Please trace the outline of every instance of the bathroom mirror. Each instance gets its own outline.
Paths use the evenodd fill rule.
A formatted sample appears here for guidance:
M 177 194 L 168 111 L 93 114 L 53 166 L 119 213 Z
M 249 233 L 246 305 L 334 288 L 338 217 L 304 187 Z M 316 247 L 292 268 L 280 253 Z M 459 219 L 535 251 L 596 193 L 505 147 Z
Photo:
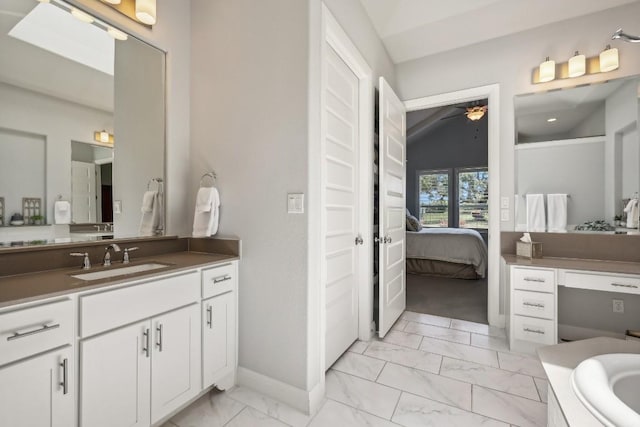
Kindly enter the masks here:
M 588 222 L 603 221 L 611 225 L 606 232 L 613 233 L 637 233 L 637 229 L 628 228 L 624 210 L 630 199 L 637 199 L 640 188 L 640 142 L 638 130 L 640 85 L 640 79 L 636 76 L 560 90 L 516 96 L 514 101 L 516 138 L 515 155 L 516 231 L 526 231 L 526 194 L 567 194 L 567 231 L 573 231 L 580 224 L 589 231 L 603 228 L 596 224 L 583 225 Z
M 0 239 L 0 246 L 140 236 L 143 194 L 148 190 L 164 192 L 165 138 L 165 54 L 160 50 L 60 1 L 40 2 L 33 0 L 0 0 Z M 164 193 L 154 208 L 160 211 L 151 235 L 163 234 Z

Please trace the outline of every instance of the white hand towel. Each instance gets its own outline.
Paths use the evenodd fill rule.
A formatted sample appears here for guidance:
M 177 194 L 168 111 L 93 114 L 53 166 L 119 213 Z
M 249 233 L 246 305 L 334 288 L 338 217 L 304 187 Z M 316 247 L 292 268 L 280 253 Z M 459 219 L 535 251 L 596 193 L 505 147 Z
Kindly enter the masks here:
M 547 209 L 548 231 L 551 232 L 567 232 L 567 194 L 547 194 Z
M 639 209 L 638 203 L 638 199 L 631 199 L 628 203 L 624 210 L 625 213 L 627 213 L 627 217 L 626 228 L 638 228 L 638 213 L 639 215 L 638 207 Z
M 59 200 L 54 203 L 54 220 L 55 224 L 71 224 L 71 209 L 70 202 L 61 200 Z
M 211 187 L 203 187 L 199 189 L 196 198 L 196 213 L 206 212 L 211 212 L 214 197 L 214 193 L 216 192 L 215 188 Z
M 139 229 L 139 236 L 154 236 L 160 228 L 162 220 L 162 207 L 159 193 L 156 191 L 148 191 L 143 194 L 142 209 L 141 207 L 142 216 Z
M 530 232 L 546 232 L 546 227 L 544 199 L 544 194 L 527 194 L 526 197 L 527 230 Z
M 220 198 L 217 188 L 211 187 L 211 200 L 208 211 L 199 211 L 197 204 L 195 210 L 192 237 L 208 237 L 216 234 L 218 229 Z
M 144 213 L 148 213 L 152 212 L 153 208 L 154 200 L 156 197 L 158 193 L 157 191 L 146 191 L 143 196 L 142 203 L 141 212 Z

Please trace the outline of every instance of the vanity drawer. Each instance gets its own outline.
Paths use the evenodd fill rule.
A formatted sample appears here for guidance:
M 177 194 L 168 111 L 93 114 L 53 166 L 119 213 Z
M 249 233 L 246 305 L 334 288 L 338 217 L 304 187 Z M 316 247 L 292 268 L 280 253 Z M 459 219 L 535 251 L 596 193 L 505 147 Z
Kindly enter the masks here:
M 554 321 L 530 317 L 515 315 L 513 317 L 514 337 L 519 340 L 534 342 L 541 344 L 549 345 L 556 344 L 555 335 Z
M 208 269 L 202 271 L 202 292 L 203 298 L 207 298 L 224 293 L 228 292 L 235 289 L 237 280 L 235 263 L 232 263 Z
M 74 329 L 73 320 L 73 304 L 70 299 L 16 310 L 0 314 L 0 365 L 14 361 L 73 342 Z
M 529 291 L 515 290 L 513 293 L 513 310 L 515 314 L 535 317 L 552 320 L 555 318 L 555 295 L 550 293 L 534 292 Z
M 554 293 L 555 289 L 555 270 L 549 269 L 528 268 L 520 267 L 512 267 L 512 285 L 513 289 L 529 290 L 533 291 Z
M 94 294 L 80 296 L 80 336 L 85 337 L 144 319 L 196 302 L 200 300 L 200 281 L 199 273 L 195 271 L 188 273 L 137 283 L 130 286 Z
M 567 287 L 622 293 L 635 294 L 640 294 L 640 277 L 629 275 L 622 275 L 580 272 L 570 271 L 564 271 L 564 281 L 563 285 Z

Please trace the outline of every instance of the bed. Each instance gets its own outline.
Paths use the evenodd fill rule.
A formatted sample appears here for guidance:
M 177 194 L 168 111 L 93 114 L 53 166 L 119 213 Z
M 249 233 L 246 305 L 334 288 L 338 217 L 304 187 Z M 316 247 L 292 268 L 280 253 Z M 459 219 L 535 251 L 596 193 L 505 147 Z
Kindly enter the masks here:
M 487 250 L 486 245 L 480 233 L 473 229 L 451 228 L 424 228 L 418 232 L 406 231 L 406 251 L 407 273 L 412 274 L 419 274 L 466 279 L 476 279 L 485 277 L 487 268 Z

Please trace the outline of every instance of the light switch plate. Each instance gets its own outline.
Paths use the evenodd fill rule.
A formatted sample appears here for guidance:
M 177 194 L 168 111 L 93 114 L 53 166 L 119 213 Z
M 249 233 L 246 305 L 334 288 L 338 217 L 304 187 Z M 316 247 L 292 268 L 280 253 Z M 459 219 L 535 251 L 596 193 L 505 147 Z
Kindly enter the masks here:
M 507 197 L 503 196 L 502 198 L 501 196 L 501 209 L 509 209 L 509 197 Z
M 509 210 L 507 209 L 502 209 L 501 212 L 501 221 L 509 221 Z
M 287 212 L 289 213 L 300 214 L 304 213 L 304 193 L 289 193 L 287 196 Z
M 120 200 L 115 200 L 113 203 L 113 213 L 116 214 L 121 214 L 122 212 L 122 201 Z

